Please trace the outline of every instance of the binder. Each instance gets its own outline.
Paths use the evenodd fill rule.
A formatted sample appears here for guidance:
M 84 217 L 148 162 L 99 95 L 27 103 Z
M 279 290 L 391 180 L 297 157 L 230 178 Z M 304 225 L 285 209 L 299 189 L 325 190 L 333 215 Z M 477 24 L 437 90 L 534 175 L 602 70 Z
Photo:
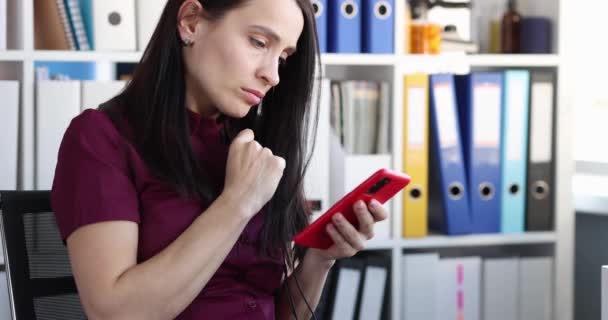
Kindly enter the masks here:
M 159 21 L 167 0 L 136 0 L 136 7 L 137 35 L 138 51 L 144 51 Z
M 526 175 L 527 166 L 528 136 L 529 94 L 530 81 L 529 70 L 507 70 L 504 75 L 504 100 L 502 134 L 502 179 L 500 192 L 501 196 L 501 233 L 520 233 L 524 231 L 525 219 Z
M 375 319 L 380 320 L 388 316 L 388 308 L 385 302 L 388 296 L 388 289 L 390 281 L 389 277 L 390 261 L 388 257 L 372 256 L 365 259 L 365 266 L 363 270 L 362 282 L 359 293 L 357 304 L 359 306 L 355 318 L 361 320 L 371 320 Z
M 394 52 L 394 0 L 363 0 L 362 32 L 363 36 L 363 52 L 367 53 L 380 54 L 384 53 L 388 54 Z
M 502 74 L 494 72 L 476 72 L 471 74 L 457 77 L 459 113 L 463 136 L 464 156 L 467 175 L 468 180 L 473 233 L 492 233 L 500 231 L 500 194 L 499 190 L 501 186 L 501 135 L 502 89 L 503 85 Z
M 8 24 L 7 22 L 8 18 L 7 11 L 7 0 L 0 0 L 0 50 L 6 50 L 7 48 L 7 28 Z
M 531 83 L 530 125 L 527 187 L 526 230 L 534 231 L 545 230 L 553 230 L 554 224 L 553 204 L 555 195 L 554 190 L 554 136 L 555 132 L 554 125 L 554 103 L 555 99 L 554 80 L 554 73 L 534 71 L 531 76 Z
M 136 51 L 136 45 L 135 6 L 135 0 L 81 0 L 81 6 L 86 25 L 85 27 L 92 40 L 94 50 L 103 51 Z
M 86 51 L 91 49 L 84 25 L 83 18 L 78 0 L 64 0 L 65 5 L 69 18 L 70 28 L 72 32 L 76 46 L 77 50 Z
M 63 0 L 35 0 L 34 5 L 34 45 L 35 49 L 50 50 L 74 50 L 76 47 L 69 25 L 69 18 Z
M 403 255 L 402 262 L 402 289 L 403 293 L 402 302 L 402 320 L 435 319 L 437 278 L 439 259 L 438 253 L 418 253 L 416 254 L 409 254 Z
M 455 319 L 480 320 L 481 301 L 480 297 L 481 283 L 481 257 L 464 257 L 458 258 L 441 259 L 439 262 L 437 282 L 437 294 L 435 320 Z
M 12 319 L 12 314 L 11 310 L 9 292 L 7 276 L 6 272 L 2 271 L 0 273 L 0 319 Z
M 362 260 L 356 258 L 352 258 L 338 261 L 334 267 L 335 273 L 332 277 L 332 290 L 329 292 L 332 297 L 326 314 L 328 319 L 354 319 L 357 309 L 357 299 L 361 283 L 364 264 Z
M 519 263 L 518 258 L 494 258 L 483 260 L 483 300 L 482 311 L 483 319 L 502 320 L 509 320 L 518 319 L 518 297 Z
M 36 130 L 36 189 L 41 190 L 51 190 L 59 147 L 65 131 L 70 123 L 71 119 L 79 114 L 81 101 L 80 92 L 80 81 L 37 81 L 35 118 Z
M 360 53 L 362 48 L 361 39 L 362 22 L 361 13 L 361 0 L 334 0 L 329 2 L 328 30 L 329 51 L 336 53 Z
M 312 0 L 312 5 L 314 10 L 316 23 L 316 28 L 320 53 L 327 53 L 327 35 L 328 13 L 328 5 L 327 0 Z
M 528 257 L 524 258 L 520 258 L 519 269 L 519 289 L 518 293 L 519 301 L 519 320 L 548 320 L 552 319 L 553 301 L 553 259 L 550 257 Z
M 450 235 L 471 233 L 471 219 L 469 205 L 467 185 L 461 140 L 461 134 L 458 119 L 454 82 L 454 76 L 449 74 L 435 74 L 430 76 L 430 129 L 431 134 L 430 138 L 429 199 L 429 226 L 434 229 Z
M 82 81 L 81 92 L 82 101 L 81 106 L 81 110 L 86 110 L 84 109 L 91 108 L 96 109 L 99 105 L 109 100 L 118 94 L 126 85 L 126 81 L 110 81 L 106 82 L 94 81 Z
M 2 129 L 2 133 L 0 136 L 0 161 L 0 190 L 17 190 L 17 177 L 18 173 L 17 169 L 18 151 L 18 126 L 19 120 L 18 116 L 19 106 L 19 81 L 0 81 L 0 97 L 2 97 L 2 105 L 0 108 L 0 126 Z
M 404 83 L 404 105 L 403 172 L 407 172 L 412 178 L 410 185 L 406 186 L 403 195 L 403 236 L 407 238 L 427 236 L 428 231 L 428 168 L 429 154 L 428 150 L 429 142 L 428 126 L 429 114 L 429 104 L 428 93 L 429 89 L 428 76 L 423 74 L 405 76 Z
M 329 118 L 330 106 L 330 79 L 322 79 L 320 85 L 320 96 L 316 90 L 313 94 L 314 101 L 312 103 L 313 111 L 317 104 L 316 98 L 319 97 L 318 104 L 318 123 L 315 137 L 310 127 L 308 148 L 312 147 L 312 140 L 315 143 L 314 152 L 311 157 L 304 179 L 304 189 L 307 200 L 313 211 L 313 221 L 330 207 L 329 198 L 329 194 L 330 174 L 329 170 L 330 156 L 329 140 L 330 134 L 330 122 Z M 310 116 L 311 121 L 317 117 L 313 112 Z M 314 86 L 315 90 L 318 87 Z

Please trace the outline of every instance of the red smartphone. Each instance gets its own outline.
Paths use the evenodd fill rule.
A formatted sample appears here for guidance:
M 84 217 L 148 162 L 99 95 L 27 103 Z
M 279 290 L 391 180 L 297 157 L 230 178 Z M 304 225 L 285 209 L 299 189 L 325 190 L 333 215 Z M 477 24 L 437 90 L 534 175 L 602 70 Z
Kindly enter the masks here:
M 377 171 L 368 178 L 331 207 L 321 216 L 298 234 L 294 237 L 294 242 L 301 246 L 322 249 L 328 249 L 333 243 L 333 241 L 326 231 L 326 225 L 331 222 L 332 216 L 337 213 L 341 213 L 354 227 L 358 228 L 358 220 L 353 210 L 353 204 L 359 200 L 363 200 L 367 205 L 373 198 L 383 204 L 406 186 L 410 181 L 410 177 L 406 174 L 395 172 L 384 168 Z

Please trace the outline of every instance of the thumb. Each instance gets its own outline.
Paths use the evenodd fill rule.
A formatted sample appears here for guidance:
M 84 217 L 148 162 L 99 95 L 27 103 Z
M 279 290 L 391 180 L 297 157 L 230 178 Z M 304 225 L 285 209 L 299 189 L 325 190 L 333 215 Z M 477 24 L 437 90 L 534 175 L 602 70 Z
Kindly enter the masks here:
M 250 142 L 254 140 L 254 132 L 250 129 L 245 129 L 241 131 L 240 131 L 238 135 L 234 138 L 233 142 L 244 143 Z

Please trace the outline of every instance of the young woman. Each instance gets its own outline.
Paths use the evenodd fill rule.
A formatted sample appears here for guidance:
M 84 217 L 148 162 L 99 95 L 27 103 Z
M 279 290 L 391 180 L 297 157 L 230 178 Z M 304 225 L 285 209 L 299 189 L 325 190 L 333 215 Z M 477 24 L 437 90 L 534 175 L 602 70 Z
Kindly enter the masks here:
M 67 244 L 81 299 L 89 319 L 268 319 L 307 318 L 311 316 L 307 304 L 315 309 L 327 274 L 336 259 L 352 256 L 363 249 L 365 240 L 373 237 L 373 223 L 386 218 L 387 212 L 376 203 L 354 205 L 361 226 L 357 229 L 343 219 L 337 219 L 326 229 L 336 244 L 326 250 L 297 250 L 291 247 L 291 239 L 308 224 L 308 210 L 304 200 L 302 181 L 307 157 L 306 142 L 313 78 L 318 54 L 313 13 L 309 0 L 169 0 L 151 40 L 130 82 L 123 92 L 96 110 L 87 110 L 72 121 L 62 140 L 52 193 L 52 201 L 61 233 Z

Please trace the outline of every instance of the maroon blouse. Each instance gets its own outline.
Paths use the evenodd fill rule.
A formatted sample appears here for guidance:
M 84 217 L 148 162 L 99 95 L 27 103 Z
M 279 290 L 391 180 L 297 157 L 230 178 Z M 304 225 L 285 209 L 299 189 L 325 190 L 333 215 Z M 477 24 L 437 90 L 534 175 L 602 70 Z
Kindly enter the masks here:
M 143 262 L 160 252 L 179 236 L 209 205 L 196 201 L 182 199 L 171 186 L 161 182 L 152 176 L 143 160 L 129 143 L 125 149 L 125 139 L 120 135 L 107 115 L 101 111 L 89 109 L 72 120 L 63 138 L 59 152 L 51 198 L 60 231 L 64 240 L 79 227 L 98 222 L 115 220 L 132 221 L 139 224 L 138 262 Z M 257 214 L 248 224 L 226 259 L 204 288 L 191 304 L 176 319 L 275 319 L 274 296 L 281 283 L 283 263 L 280 259 L 262 257 L 257 253 L 258 239 L 263 223 L 263 214 Z M 213 175 L 214 182 L 223 185 L 228 146 L 220 141 L 220 126 L 213 120 L 188 110 L 193 150 L 202 163 Z

